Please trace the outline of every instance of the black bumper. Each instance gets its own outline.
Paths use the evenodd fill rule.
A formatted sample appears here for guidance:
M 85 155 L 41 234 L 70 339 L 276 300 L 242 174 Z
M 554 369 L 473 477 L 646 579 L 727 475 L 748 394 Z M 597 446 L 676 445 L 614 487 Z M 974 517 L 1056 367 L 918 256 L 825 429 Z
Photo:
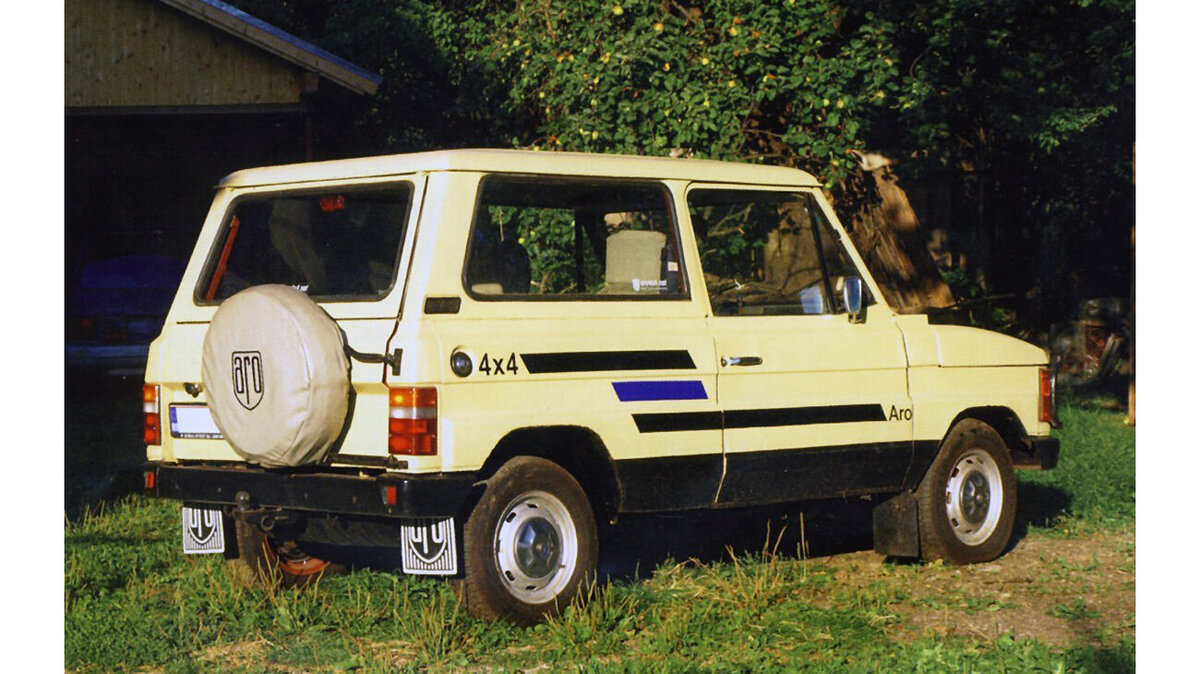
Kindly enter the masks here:
M 1031 439 L 1035 457 L 1041 469 L 1046 470 L 1052 469 L 1057 466 L 1060 448 L 1060 443 L 1057 438 L 1049 437 L 1036 437 Z
M 147 477 L 150 495 L 184 501 L 189 503 L 269 508 L 325 513 L 399 517 L 427 517 L 442 518 L 456 516 L 468 497 L 476 478 L 475 472 L 440 473 L 424 475 L 381 474 L 376 477 L 322 472 L 282 472 L 244 466 L 231 467 L 147 463 L 144 470 L 155 473 L 153 478 Z M 394 504 L 385 502 L 393 487 L 395 495 Z

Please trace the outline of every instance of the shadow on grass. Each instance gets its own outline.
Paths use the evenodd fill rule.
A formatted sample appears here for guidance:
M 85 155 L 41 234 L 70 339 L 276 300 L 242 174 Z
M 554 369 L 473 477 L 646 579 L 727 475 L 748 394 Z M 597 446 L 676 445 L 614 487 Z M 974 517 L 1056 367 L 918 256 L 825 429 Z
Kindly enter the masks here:
M 792 505 L 713 511 L 700 511 L 668 515 L 624 515 L 616 525 L 601 526 L 601 578 L 644 579 L 650 577 L 656 567 L 666 561 L 693 559 L 705 563 L 730 560 L 730 551 L 737 556 L 773 550 L 784 559 L 818 558 L 873 549 L 872 507 L 882 501 L 853 498 L 818 501 Z M 1031 527 L 1051 527 L 1057 519 L 1070 512 L 1071 496 L 1058 487 L 1018 482 L 1018 509 L 1010 549 L 1027 536 Z M 891 563 L 920 563 L 910 559 L 886 558 Z
M 1013 544 L 1027 535 L 1030 527 L 1045 528 L 1052 526 L 1057 520 L 1069 514 L 1072 501 L 1071 495 L 1059 487 L 1018 481 L 1017 489 L 1018 507 L 1014 529 Z
M 703 563 L 728 561 L 730 556 L 773 551 L 784 559 L 812 558 L 872 549 L 872 503 L 864 499 L 852 498 L 779 506 L 653 515 L 623 515 L 616 525 L 601 526 L 599 572 L 602 579 L 645 579 L 651 576 L 655 568 L 666 561 L 694 559 Z

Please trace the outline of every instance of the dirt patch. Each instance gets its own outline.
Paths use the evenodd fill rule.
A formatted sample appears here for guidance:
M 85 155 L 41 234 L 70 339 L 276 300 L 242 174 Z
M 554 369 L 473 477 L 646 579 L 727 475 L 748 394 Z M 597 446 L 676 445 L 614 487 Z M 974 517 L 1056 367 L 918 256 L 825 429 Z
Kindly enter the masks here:
M 1077 535 L 1069 538 L 1034 535 L 1023 539 L 1009 552 L 993 563 L 962 567 L 916 564 L 881 564 L 879 556 L 868 550 L 809 561 L 818 569 L 834 574 L 838 582 L 831 585 L 822 602 L 834 607 L 849 600 L 875 600 L 881 605 L 880 617 L 893 639 L 912 640 L 925 637 L 966 636 L 990 640 L 1006 634 L 1063 647 L 1080 644 L 1111 645 L 1125 635 L 1135 639 L 1135 539 L 1134 530 Z

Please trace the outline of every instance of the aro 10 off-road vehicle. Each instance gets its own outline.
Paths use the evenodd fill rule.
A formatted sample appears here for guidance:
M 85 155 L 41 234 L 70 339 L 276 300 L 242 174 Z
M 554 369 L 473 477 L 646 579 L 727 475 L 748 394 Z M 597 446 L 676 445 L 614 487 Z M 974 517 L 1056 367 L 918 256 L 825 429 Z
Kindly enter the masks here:
M 885 496 L 874 512 L 877 551 L 965 564 L 997 558 L 1011 539 L 1016 503 L 1014 466 L 1053 468 L 1059 447 L 1049 435 L 1054 416 L 1053 381 L 1043 349 L 978 329 L 930 325 L 924 316 L 891 311 L 811 175 L 792 169 L 697 160 L 489 150 L 437 152 L 262 168 L 233 173 L 221 182 L 161 334 L 150 347 L 144 394 L 147 490 L 183 503 L 183 552 L 222 552 L 277 580 L 295 584 L 319 576 L 342 551 L 398 546 L 405 573 L 449 576 L 471 614 L 531 622 L 566 605 L 597 566 L 597 526 L 626 513 L 711 509 L 857 495 Z

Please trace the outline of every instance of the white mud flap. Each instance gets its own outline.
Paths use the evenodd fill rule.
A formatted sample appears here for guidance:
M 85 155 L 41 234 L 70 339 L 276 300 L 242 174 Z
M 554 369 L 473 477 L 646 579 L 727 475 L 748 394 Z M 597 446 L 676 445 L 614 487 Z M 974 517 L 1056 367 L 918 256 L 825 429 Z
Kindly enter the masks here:
M 402 565 L 404 573 L 422 575 L 453 575 L 457 573 L 457 550 L 453 517 L 440 520 L 428 519 L 407 520 L 402 525 Z
M 225 539 L 222 514 L 219 508 L 202 508 L 187 506 L 182 506 L 182 546 L 185 554 L 202 554 L 223 553 L 225 549 Z

